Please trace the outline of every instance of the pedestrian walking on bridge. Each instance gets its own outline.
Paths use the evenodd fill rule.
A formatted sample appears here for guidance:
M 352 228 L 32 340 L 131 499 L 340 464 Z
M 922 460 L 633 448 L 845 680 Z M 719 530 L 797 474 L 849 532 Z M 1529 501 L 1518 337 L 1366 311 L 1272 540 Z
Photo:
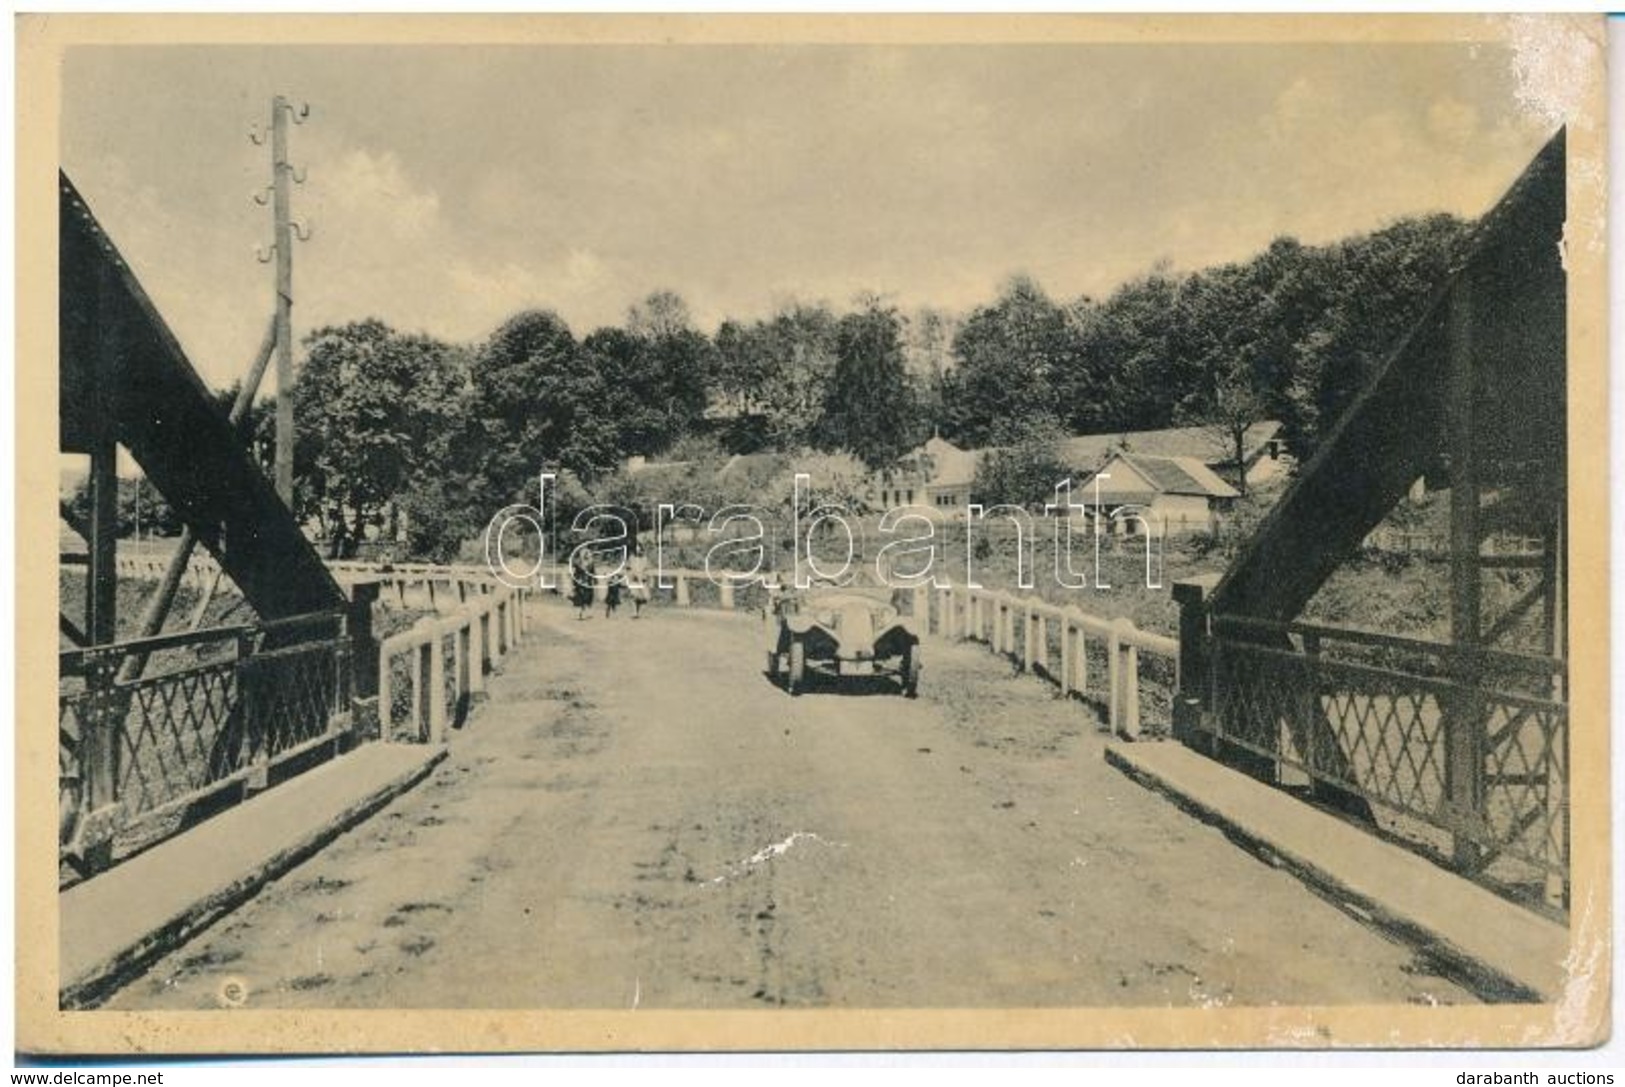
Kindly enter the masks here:
M 571 583 L 571 602 L 578 610 L 578 620 L 588 619 L 595 592 L 596 573 L 591 555 L 583 547 L 572 554 L 570 571 Z

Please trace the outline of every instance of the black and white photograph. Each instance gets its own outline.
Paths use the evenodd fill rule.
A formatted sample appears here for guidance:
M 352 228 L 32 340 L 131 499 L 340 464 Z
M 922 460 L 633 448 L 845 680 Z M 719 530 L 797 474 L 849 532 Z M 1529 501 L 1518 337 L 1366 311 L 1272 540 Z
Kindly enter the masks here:
M 18 17 L 18 1045 L 39 1054 L 1597 1046 L 1610 1032 L 1604 26 L 1599 16 Z

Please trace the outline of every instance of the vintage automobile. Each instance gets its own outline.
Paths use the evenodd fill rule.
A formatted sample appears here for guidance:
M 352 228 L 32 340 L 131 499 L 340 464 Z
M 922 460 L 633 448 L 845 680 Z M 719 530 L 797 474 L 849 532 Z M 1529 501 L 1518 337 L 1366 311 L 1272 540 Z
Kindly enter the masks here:
M 851 676 L 895 676 L 901 693 L 911 698 L 917 694 L 922 665 L 920 640 L 910 621 L 900 616 L 892 601 L 892 589 L 878 585 L 840 585 L 814 581 L 808 589 L 781 593 L 775 601 L 776 638 L 768 650 L 768 675 L 776 681 L 782 681 L 790 695 L 801 695 L 814 675 L 839 679 Z

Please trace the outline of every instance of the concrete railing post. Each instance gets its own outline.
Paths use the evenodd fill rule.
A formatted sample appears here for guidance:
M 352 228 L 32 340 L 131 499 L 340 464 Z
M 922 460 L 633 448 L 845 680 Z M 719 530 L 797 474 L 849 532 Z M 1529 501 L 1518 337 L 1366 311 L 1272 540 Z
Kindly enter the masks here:
M 427 655 L 427 697 L 429 733 L 428 739 L 431 744 L 445 744 L 447 736 L 447 713 L 445 685 L 445 664 L 443 648 L 443 635 L 438 625 L 433 625 L 429 632 L 430 638 L 424 648 Z
M 466 615 L 459 613 L 456 619 L 453 634 L 456 692 L 459 703 L 471 692 L 471 676 L 473 671 L 470 654 L 471 644 L 470 629 L 471 625 Z
M 690 593 L 687 577 L 682 574 L 677 574 L 675 584 L 675 604 L 679 607 L 687 607 L 690 603 Z
M 484 696 L 486 690 L 485 679 L 485 666 L 486 662 L 485 641 L 483 634 L 484 619 L 482 605 L 476 602 L 466 606 L 469 644 L 468 649 L 469 692 L 472 700 L 478 699 Z
M 1080 612 L 1075 614 L 1076 621 L 1071 635 L 1074 640 L 1072 657 L 1073 669 L 1071 681 L 1072 688 L 1082 696 L 1088 693 L 1088 673 L 1087 636 Z
M 718 584 L 719 594 L 719 605 L 722 610 L 732 610 L 734 606 L 734 583 L 732 578 L 724 576 Z
M 1054 672 L 1049 640 L 1050 618 L 1041 614 L 1037 618 L 1035 663 L 1052 677 Z M 1057 617 L 1056 623 L 1064 638 L 1064 619 Z
M 1073 620 L 1068 612 L 1063 612 L 1058 621 L 1058 626 L 1060 639 L 1059 690 L 1063 698 L 1072 693 L 1072 678 L 1074 671 L 1073 655 L 1075 648 L 1073 637 L 1074 631 Z
M 1141 710 L 1139 688 L 1139 648 L 1133 644 L 1129 644 L 1124 647 L 1124 659 L 1122 668 L 1123 690 L 1122 698 L 1124 706 L 1122 725 L 1122 734 L 1133 741 L 1141 736 Z
M 418 641 L 411 646 L 412 711 L 410 722 L 413 736 L 419 740 L 423 739 L 428 718 L 427 703 L 427 674 L 430 667 L 428 659 L 428 647 Z
M 390 667 L 391 655 L 391 644 L 387 640 L 380 648 L 377 659 L 378 716 L 380 725 L 379 739 L 386 743 L 392 741 L 393 709 L 393 685 Z
M 1129 740 L 1137 739 L 1140 734 L 1139 680 L 1138 675 L 1138 647 L 1131 639 L 1135 631 L 1134 625 L 1125 617 L 1119 617 L 1113 624 L 1114 655 L 1118 664 L 1113 700 L 1117 708 L 1113 731 Z
M 1118 624 L 1112 623 L 1106 636 L 1107 662 L 1106 691 L 1107 713 L 1106 730 L 1114 735 L 1118 731 L 1121 709 L 1121 667 L 1119 629 Z
M 1021 635 L 1019 649 L 1019 667 L 1025 671 L 1031 671 L 1034 655 L 1033 633 L 1034 615 L 1030 602 L 1024 602 L 1019 614 L 1019 620 L 1021 624 Z

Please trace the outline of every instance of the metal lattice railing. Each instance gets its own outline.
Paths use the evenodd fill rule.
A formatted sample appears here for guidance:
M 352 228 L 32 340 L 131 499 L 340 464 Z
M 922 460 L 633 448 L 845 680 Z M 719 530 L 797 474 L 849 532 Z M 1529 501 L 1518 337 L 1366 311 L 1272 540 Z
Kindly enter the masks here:
M 163 837 L 167 824 L 184 824 L 191 808 L 234 784 L 262 785 L 273 767 L 335 737 L 350 704 L 349 640 L 342 612 L 336 610 L 251 626 L 219 628 L 62 652 L 59 703 L 60 838 L 65 858 L 81 869 L 102 865 L 119 840 Z M 131 657 L 147 660 L 148 675 L 120 681 L 119 671 Z
M 156 810 L 172 800 L 194 793 L 240 769 L 241 759 L 232 747 L 240 745 L 238 661 L 229 658 L 117 686 L 107 704 L 123 708 L 122 719 L 114 725 L 117 737 L 115 795 L 128 818 Z
M 1479 879 L 1502 887 L 1554 879 L 1566 885 L 1568 870 L 1568 721 L 1561 661 L 1312 626 L 1215 617 L 1208 649 L 1211 712 L 1199 726 L 1226 743 L 1271 761 L 1278 768 L 1354 795 L 1391 818 L 1388 829 Z

